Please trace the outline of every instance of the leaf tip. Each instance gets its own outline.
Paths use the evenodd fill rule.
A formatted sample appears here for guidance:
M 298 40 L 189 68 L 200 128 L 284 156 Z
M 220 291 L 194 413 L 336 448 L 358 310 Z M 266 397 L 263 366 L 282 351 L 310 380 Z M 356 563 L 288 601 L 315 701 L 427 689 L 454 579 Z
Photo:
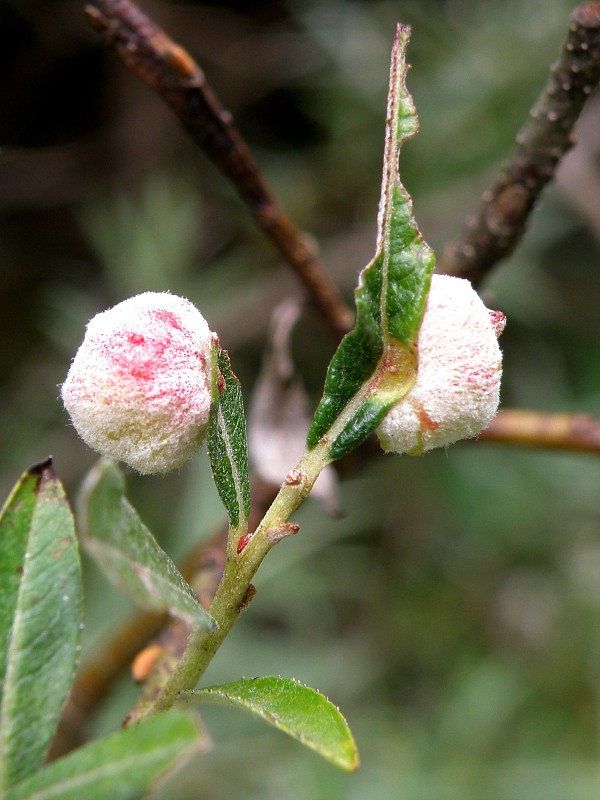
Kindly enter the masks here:
M 392 63 L 398 60 L 399 54 L 403 57 L 409 43 L 412 31 L 412 29 L 410 25 L 398 22 L 397 24 L 392 47 Z
M 357 750 L 355 756 L 352 761 L 348 762 L 347 766 L 342 767 L 347 771 L 353 773 L 359 769 L 360 765 L 360 759 Z
M 36 491 L 40 491 L 46 483 L 55 481 L 57 480 L 57 476 L 53 466 L 53 458 L 50 454 L 46 459 L 29 467 L 26 472 L 33 477 L 37 478 L 37 482 Z
M 399 22 L 396 25 L 395 41 L 399 41 L 402 39 L 406 40 L 410 37 L 412 29 L 411 25 Z

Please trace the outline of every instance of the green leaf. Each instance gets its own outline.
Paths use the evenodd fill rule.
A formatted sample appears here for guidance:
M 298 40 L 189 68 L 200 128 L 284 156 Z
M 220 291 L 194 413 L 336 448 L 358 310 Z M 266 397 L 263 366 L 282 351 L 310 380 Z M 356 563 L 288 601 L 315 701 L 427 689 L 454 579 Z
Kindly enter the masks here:
M 433 253 L 422 238 L 412 213 L 412 201 L 399 180 L 398 159 L 402 143 L 417 132 L 418 123 L 412 99 L 405 86 L 406 72 L 405 53 L 410 33 L 409 27 L 398 25 L 392 53 L 381 198 L 379 207 L 377 247 L 374 259 L 362 270 L 355 294 L 357 311 L 355 328 L 343 339 L 329 366 L 322 400 L 315 414 L 307 442 L 310 450 L 325 439 L 329 441 L 331 459 L 344 455 L 367 437 L 377 426 L 387 411 L 410 390 L 416 377 L 417 358 L 415 345 L 424 311 L 435 261 Z
M 263 677 L 239 681 L 189 692 L 186 697 L 195 702 L 206 702 L 237 707 L 247 710 L 311 748 L 338 767 L 349 772 L 358 769 L 359 761 L 356 745 L 347 723 L 339 710 L 324 695 L 293 680 L 279 677 Z
M 172 711 L 155 717 L 145 722 L 88 744 L 47 766 L 9 791 L 2 800 L 111 800 L 135 800 L 143 796 L 158 777 L 201 749 L 201 738 L 192 720 L 184 712 Z
M 73 518 L 60 483 L 53 470 L 51 460 L 47 460 L 25 472 L 9 497 L 0 515 L 0 789 L 10 787 L 33 772 L 42 764 L 72 682 L 78 659 L 82 608 L 80 563 Z
M 242 395 L 239 381 L 231 369 L 229 357 L 226 351 L 219 349 L 218 358 L 219 382 L 219 392 L 218 401 L 214 403 L 209 427 L 208 442 L 208 450 L 215 484 L 229 516 L 232 528 L 245 530 L 249 512 L 250 503 L 246 425 Z
M 200 605 L 192 589 L 167 554 L 161 549 L 153 535 L 143 523 L 134 509 L 124 496 L 125 482 L 121 472 L 114 462 L 102 458 L 90 472 L 83 486 L 80 508 L 81 529 L 85 546 L 110 578 L 119 585 L 141 606 L 158 611 L 167 611 L 199 630 L 212 631 L 216 628 L 216 622 Z

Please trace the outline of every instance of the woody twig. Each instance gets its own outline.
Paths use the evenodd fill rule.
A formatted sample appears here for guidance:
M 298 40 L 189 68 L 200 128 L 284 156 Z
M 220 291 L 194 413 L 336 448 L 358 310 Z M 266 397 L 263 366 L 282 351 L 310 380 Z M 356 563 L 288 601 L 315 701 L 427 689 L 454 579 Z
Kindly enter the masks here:
M 528 219 L 543 189 L 554 176 L 558 162 L 574 143 L 573 128 L 588 98 L 600 80 L 600 2 L 590 2 L 577 7 L 571 15 L 569 34 L 559 59 L 553 66 L 546 86 L 530 112 L 529 118 L 517 135 L 514 147 L 495 184 L 483 194 L 479 208 L 467 221 L 459 239 L 446 247 L 438 264 L 438 271 L 470 279 L 477 286 L 496 263 L 510 254 L 519 242 L 526 228 Z
M 202 69 L 182 47 L 176 43 L 130 0 L 95 0 L 86 5 L 85 10 L 91 24 L 115 50 L 127 66 L 166 102 L 201 149 L 231 181 L 248 207 L 255 221 L 276 246 L 298 277 L 315 307 L 334 334 L 339 337 L 348 331 L 352 323 L 352 315 L 319 259 L 317 247 L 311 238 L 299 231 L 282 209 L 263 178 L 244 141 L 233 123 L 231 114 L 224 109 L 212 88 L 207 83 Z
M 600 421 L 588 414 L 577 413 L 573 414 L 563 413 L 554 414 L 514 409 L 507 409 L 499 413 L 489 427 L 478 436 L 479 441 L 486 441 L 512 445 L 575 452 L 600 453 Z

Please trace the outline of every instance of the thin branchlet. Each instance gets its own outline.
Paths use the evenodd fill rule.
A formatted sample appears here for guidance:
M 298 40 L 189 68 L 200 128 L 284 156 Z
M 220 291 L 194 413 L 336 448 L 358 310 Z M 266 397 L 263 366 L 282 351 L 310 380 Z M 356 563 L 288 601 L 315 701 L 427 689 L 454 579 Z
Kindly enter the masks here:
M 517 135 L 513 149 L 492 186 L 483 193 L 479 207 L 473 215 L 467 218 L 464 228 L 458 239 L 447 246 L 438 262 L 438 272 L 466 278 L 476 287 L 500 260 L 510 255 L 523 236 L 530 216 L 544 188 L 554 177 L 558 163 L 575 142 L 574 127 L 586 102 L 600 80 L 600 1 L 578 6 L 571 15 L 568 37 L 558 60 L 552 67 L 547 84 L 530 112 L 529 117 Z
M 161 29 L 130 0 L 95 0 L 86 5 L 86 12 L 91 25 L 117 53 L 128 68 L 164 100 L 196 143 L 232 183 L 250 211 L 257 225 L 275 245 L 299 279 L 312 303 L 334 335 L 339 338 L 351 328 L 353 316 L 344 302 L 338 289 L 328 275 L 319 257 L 317 245 L 312 238 L 301 232 L 284 212 L 261 173 L 240 133 L 234 124 L 232 115 L 222 105 L 215 92 L 208 84 L 201 68 L 187 52 Z

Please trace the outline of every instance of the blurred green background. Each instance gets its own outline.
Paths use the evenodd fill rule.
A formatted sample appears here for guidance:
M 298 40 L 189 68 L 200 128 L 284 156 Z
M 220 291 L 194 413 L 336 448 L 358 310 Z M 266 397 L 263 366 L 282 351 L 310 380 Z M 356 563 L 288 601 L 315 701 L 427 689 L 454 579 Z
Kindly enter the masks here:
M 600 796 L 600 463 L 596 457 L 528 451 L 466 442 L 422 458 L 371 456 L 343 464 L 338 497 L 345 516 L 333 520 L 312 501 L 297 515 L 303 533 L 275 549 L 257 576 L 257 597 L 211 667 L 210 683 L 261 674 L 290 675 L 323 691 L 344 710 L 357 739 L 363 764 L 356 776 L 343 775 L 292 740 L 230 710 L 208 709 L 204 715 L 216 747 L 156 792 L 162 798 L 328 800 L 533 800 L 591 800 Z M 58 389 L 91 315 L 143 289 L 170 290 L 195 300 L 231 355 L 248 400 L 259 368 L 270 312 L 279 299 L 299 291 L 294 279 L 253 225 L 232 189 L 185 136 L 170 113 L 88 29 L 79 0 L 5 0 L 0 5 L 0 210 L 0 488 L 4 497 L 25 467 L 50 453 L 72 499 L 94 456 L 76 436 L 59 404 Z M 226 107 L 232 110 L 263 171 L 292 218 L 319 241 L 328 268 L 350 302 L 357 274 L 373 252 L 390 48 L 396 20 L 413 25 L 409 82 L 420 116 L 422 132 L 403 149 L 401 171 L 424 235 L 436 249 L 453 237 L 503 159 L 566 35 L 571 3 L 564 0 L 375 0 L 371 2 L 276 0 L 261 3 L 145 2 L 142 6 L 199 60 Z M 486 299 L 507 314 L 503 405 L 600 414 L 600 172 L 600 105 L 593 97 L 580 124 L 579 140 L 538 209 L 525 241 L 483 287 Z M 176 474 L 161 478 L 128 477 L 131 499 L 172 555 L 179 556 L 218 528 L 224 519 L 202 455 Z M 127 601 L 86 561 L 86 657 L 100 658 L 105 639 L 132 610 Z M 317 317 L 307 312 L 293 341 L 297 363 L 315 404 L 333 344 Z M 116 728 L 136 693 L 127 676 L 90 725 L 90 734 Z

